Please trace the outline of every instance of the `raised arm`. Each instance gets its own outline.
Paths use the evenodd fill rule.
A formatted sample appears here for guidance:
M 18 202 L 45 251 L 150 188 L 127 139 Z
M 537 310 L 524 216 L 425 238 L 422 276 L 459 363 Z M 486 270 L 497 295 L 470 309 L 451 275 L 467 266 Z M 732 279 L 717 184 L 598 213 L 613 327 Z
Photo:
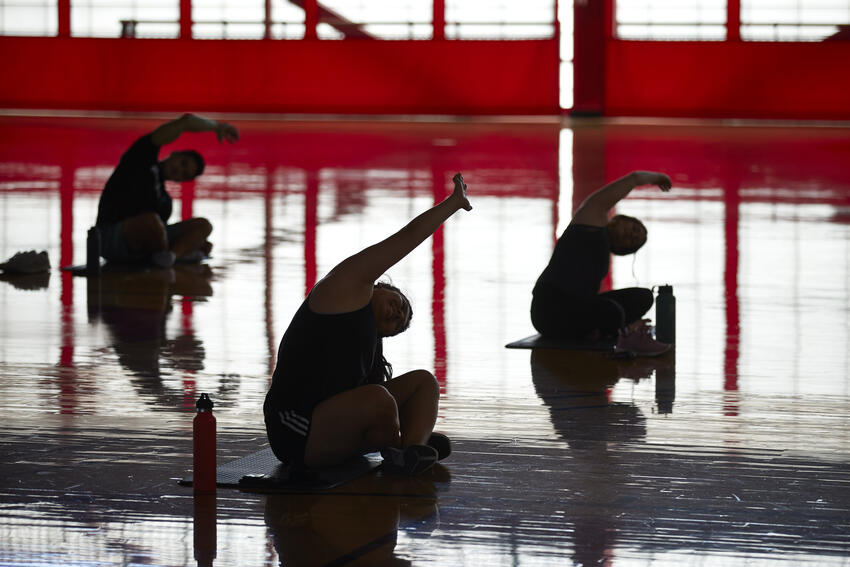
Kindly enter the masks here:
M 573 223 L 595 226 L 605 226 L 608 221 L 608 213 L 617 203 L 628 195 L 634 188 L 644 185 L 656 185 L 663 191 L 670 191 L 672 184 L 670 179 L 666 174 L 646 171 L 634 171 L 621 178 L 610 183 L 588 196 L 579 207 L 572 219 Z
M 451 216 L 460 209 L 471 210 L 471 206 L 466 196 L 466 186 L 462 176 L 459 172 L 453 177 L 454 187 L 453 193 L 441 202 L 416 217 L 400 230 L 387 238 L 342 261 L 314 286 L 310 296 L 310 306 L 315 312 L 332 313 L 353 311 L 362 307 L 370 301 L 375 281 L 391 267 L 407 255 L 432 234 Z
M 176 119 L 165 123 L 156 128 L 151 134 L 152 142 L 157 146 L 162 146 L 174 141 L 185 132 L 199 132 L 214 131 L 220 142 L 226 141 L 233 143 L 240 138 L 237 129 L 230 124 L 209 119 L 187 113 Z

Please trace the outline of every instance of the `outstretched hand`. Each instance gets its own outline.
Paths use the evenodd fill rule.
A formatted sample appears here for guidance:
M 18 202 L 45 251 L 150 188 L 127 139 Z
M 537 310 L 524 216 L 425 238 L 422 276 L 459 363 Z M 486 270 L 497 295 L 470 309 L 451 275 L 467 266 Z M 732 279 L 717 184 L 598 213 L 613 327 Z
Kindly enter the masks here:
M 671 179 L 666 174 L 647 171 L 638 171 L 634 172 L 637 177 L 637 181 L 636 185 L 657 185 L 662 191 L 666 192 L 670 190 L 672 186 Z
M 454 189 L 452 197 L 458 200 L 460 209 L 461 208 L 467 211 L 471 211 L 472 207 L 466 195 L 467 186 L 464 181 L 461 173 L 458 173 L 453 176 Z
M 215 129 L 215 133 L 220 143 L 226 141 L 230 143 L 234 143 L 240 138 L 237 129 L 233 126 L 227 123 L 221 122 L 217 122 Z

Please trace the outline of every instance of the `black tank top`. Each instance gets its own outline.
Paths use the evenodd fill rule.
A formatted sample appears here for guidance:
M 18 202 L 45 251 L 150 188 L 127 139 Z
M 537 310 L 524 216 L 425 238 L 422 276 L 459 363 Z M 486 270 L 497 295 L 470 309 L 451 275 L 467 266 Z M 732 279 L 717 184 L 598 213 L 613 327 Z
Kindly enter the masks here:
M 381 341 L 378 337 L 376 322 L 370 304 L 356 311 L 336 314 L 322 314 L 313 312 L 308 305 L 309 296 L 298 309 L 281 341 L 271 387 L 267 397 L 268 410 L 291 409 L 296 410 L 302 415 L 309 417 L 316 405 L 334 395 L 368 383 L 383 383 L 384 371 Z
M 610 246 L 607 227 L 600 227 L 578 224 L 570 224 L 557 242 L 551 258 L 547 266 L 536 282 L 533 293 L 539 293 L 543 287 L 576 297 L 594 296 L 599 293 L 600 284 L 608 272 L 610 260 Z

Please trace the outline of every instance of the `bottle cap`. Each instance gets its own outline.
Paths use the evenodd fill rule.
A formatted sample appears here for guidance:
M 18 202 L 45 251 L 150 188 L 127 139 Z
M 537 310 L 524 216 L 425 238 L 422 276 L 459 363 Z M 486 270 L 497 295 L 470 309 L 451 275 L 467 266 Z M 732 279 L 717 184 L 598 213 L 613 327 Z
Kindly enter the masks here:
M 196 408 L 199 410 L 212 410 L 214 406 L 213 402 L 212 402 L 207 393 L 202 393 L 200 397 L 196 403 Z
M 662 285 L 658 286 L 658 290 L 659 294 L 665 293 L 669 293 L 672 294 L 673 292 L 673 287 L 668 284 L 664 284 L 666 285 Z

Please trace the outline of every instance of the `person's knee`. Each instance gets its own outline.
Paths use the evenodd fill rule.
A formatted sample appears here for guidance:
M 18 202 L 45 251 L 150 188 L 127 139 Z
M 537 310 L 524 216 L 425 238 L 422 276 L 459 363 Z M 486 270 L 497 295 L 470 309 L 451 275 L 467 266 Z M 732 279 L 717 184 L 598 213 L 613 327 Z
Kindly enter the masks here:
M 141 214 L 126 220 L 123 225 L 123 236 L 127 244 L 128 249 L 132 251 L 146 250 L 153 251 L 166 250 L 168 244 L 166 232 L 164 224 L 158 215 L 153 212 Z
M 434 374 L 427 370 L 423 369 L 413 370 L 412 372 L 416 377 L 418 389 L 426 395 L 435 398 L 439 398 L 440 387 L 439 383 Z
M 654 297 L 653 293 L 650 289 L 642 288 L 636 288 L 636 296 L 638 301 L 645 312 L 649 310 L 652 306 L 654 302 Z
M 211 223 L 208 219 L 201 217 L 196 218 L 192 219 L 193 225 L 194 230 L 196 230 L 198 234 L 203 236 L 205 238 L 209 236 L 213 230 L 213 227 Z

